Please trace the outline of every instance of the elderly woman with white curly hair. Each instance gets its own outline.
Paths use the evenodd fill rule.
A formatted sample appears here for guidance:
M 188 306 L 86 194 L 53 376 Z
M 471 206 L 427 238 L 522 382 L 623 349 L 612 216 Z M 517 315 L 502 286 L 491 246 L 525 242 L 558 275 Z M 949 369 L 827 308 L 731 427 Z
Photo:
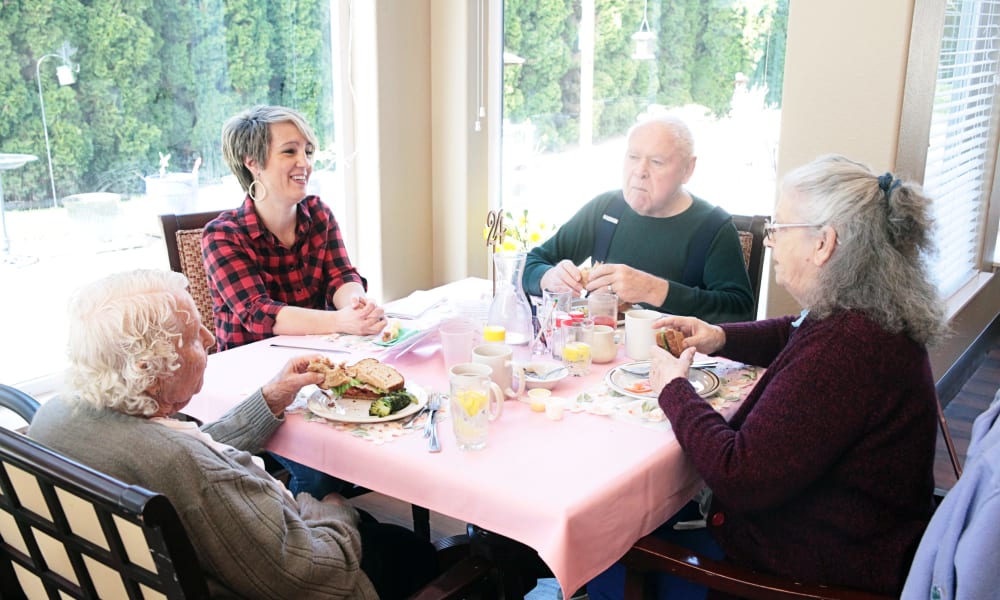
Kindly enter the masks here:
M 824 156 L 785 175 L 767 238 L 776 280 L 804 308 L 802 314 L 753 322 L 714 325 L 689 317 L 663 317 L 653 326 L 678 328 L 686 337 L 680 358 L 654 347 L 650 380 L 679 443 L 712 493 L 705 516 L 707 525 L 689 545 L 708 544 L 698 550 L 737 564 L 806 583 L 844 586 L 898 596 L 917 545 L 933 511 L 933 467 L 936 443 L 936 391 L 926 347 L 944 334 L 943 306 L 923 260 L 931 245 L 930 201 L 916 184 L 871 172 L 866 166 L 841 156 Z M 696 350 L 768 368 L 729 422 L 697 395 L 687 377 Z M 596 581 L 590 598 L 620 597 L 620 591 L 603 595 Z M 674 595 L 670 598 L 705 597 L 703 589 Z M 663 578 L 660 591 L 668 593 L 675 581 Z M 662 527 L 656 534 L 670 539 L 676 532 Z M 599 578 L 607 583 L 615 572 L 610 572 Z
M 119 479 L 165 494 L 178 511 L 209 581 L 211 594 L 249 598 L 404 598 L 437 573 L 436 557 L 432 547 L 401 527 L 369 522 L 336 493 L 318 500 L 305 492 L 296 497 L 266 472 L 254 454 L 283 421 L 284 410 L 304 385 L 317 383 L 323 376 L 306 371 L 310 357 L 293 358 L 275 377 L 217 421 L 199 428 L 195 423 L 172 419 L 201 388 L 212 336 L 202 323 L 183 274 L 163 271 L 141 270 L 113 275 L 82 288 L 70 302 L 69 393 L 44 403 L 30 424 L 28 435 L 72 458 Z M 386 572 L 385 566 L 406 560 L 406 570 Z

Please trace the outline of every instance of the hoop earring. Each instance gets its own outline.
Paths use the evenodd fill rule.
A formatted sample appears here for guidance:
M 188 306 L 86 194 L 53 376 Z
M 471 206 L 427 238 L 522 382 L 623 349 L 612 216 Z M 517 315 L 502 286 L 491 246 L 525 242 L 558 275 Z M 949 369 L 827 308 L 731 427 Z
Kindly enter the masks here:
M 247 190 L 247 193 L 254 202 L 259 202 L 263 201 L 267 194 L 267 190 L 259 180 L 254 179 L 251 183 Z M 257 198 L 254 192 L 254 187 L 259 185 L 263 193 L 260 198 Z

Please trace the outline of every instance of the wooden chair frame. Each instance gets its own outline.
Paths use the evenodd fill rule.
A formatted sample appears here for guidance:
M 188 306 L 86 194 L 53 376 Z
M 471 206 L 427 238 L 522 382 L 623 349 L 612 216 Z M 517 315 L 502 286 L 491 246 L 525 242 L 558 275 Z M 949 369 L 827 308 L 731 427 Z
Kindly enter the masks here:
M 732 215 L 733 222 L 737 230 L 742 234 L 749 233 L 751 237 L 750 250 L 744 257 L 754 296 L 753 314 L 756 315 L 758 310 L 764 265 L 764 251 L 765 227 L 768 217 L 760 215 L 751 216 L 737 215 Z
M 191 236 L 200 241 L 202 231 L 206 224 L 218 216 L 220 210 L 187 214 L 163 214 L 159 216 L 171 270 L 184 274 L 189 279 L 189 290 L 196 303 L 203 321 L 212 329 L 212 302 L 205 268 L 199 252 L 197 257 L 186 257 L 181 244 L 184 238 Z

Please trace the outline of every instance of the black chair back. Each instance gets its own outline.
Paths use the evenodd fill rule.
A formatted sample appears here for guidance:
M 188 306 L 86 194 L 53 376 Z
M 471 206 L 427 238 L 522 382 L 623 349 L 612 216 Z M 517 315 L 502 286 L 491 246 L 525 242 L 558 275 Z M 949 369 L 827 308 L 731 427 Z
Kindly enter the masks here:
M 185 531 L 174 508 L 165 496 L 122 482 L 69 459 L 14 431 L 0 428 L 0 598 L 206 598 L 207 584 Z

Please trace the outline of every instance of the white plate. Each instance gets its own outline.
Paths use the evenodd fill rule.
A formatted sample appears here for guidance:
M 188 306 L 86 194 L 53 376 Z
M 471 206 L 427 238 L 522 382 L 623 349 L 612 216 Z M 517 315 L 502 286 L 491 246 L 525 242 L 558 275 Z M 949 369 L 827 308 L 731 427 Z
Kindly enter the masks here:
M 627 372 L 625 368 L 648 368 L 650 361 L 638 361 L 618 366 L 609 371 L 605 378 L 607 384 L 614 390 L 621 394 L 637 398 L 656 398 L 657 394 L 653 391 L 644 394 L 640 394 L 629 391 L 625 388 L 648 378 Z M 689 372 L 689 381 L 700 397 L 706 398 L 716 393 L 720 386 L 719 376 L 708 370 L 693 368 Z
M 397 412 L 384 417 L 376 417 L 368 414 L 372 400 L 336 399 L 336 406 L 329 406 L 327 396 L 318 388 L 308 397 L 307 404 L 310 411 L 319 416 L 332 421 L 351 423 L 377 423 L 397 420 L 416 413 L 428 400 L 427 392 L 420 386 L 409 384 L 404 388 L 416 397 L 418 403 L 413 403 Z

